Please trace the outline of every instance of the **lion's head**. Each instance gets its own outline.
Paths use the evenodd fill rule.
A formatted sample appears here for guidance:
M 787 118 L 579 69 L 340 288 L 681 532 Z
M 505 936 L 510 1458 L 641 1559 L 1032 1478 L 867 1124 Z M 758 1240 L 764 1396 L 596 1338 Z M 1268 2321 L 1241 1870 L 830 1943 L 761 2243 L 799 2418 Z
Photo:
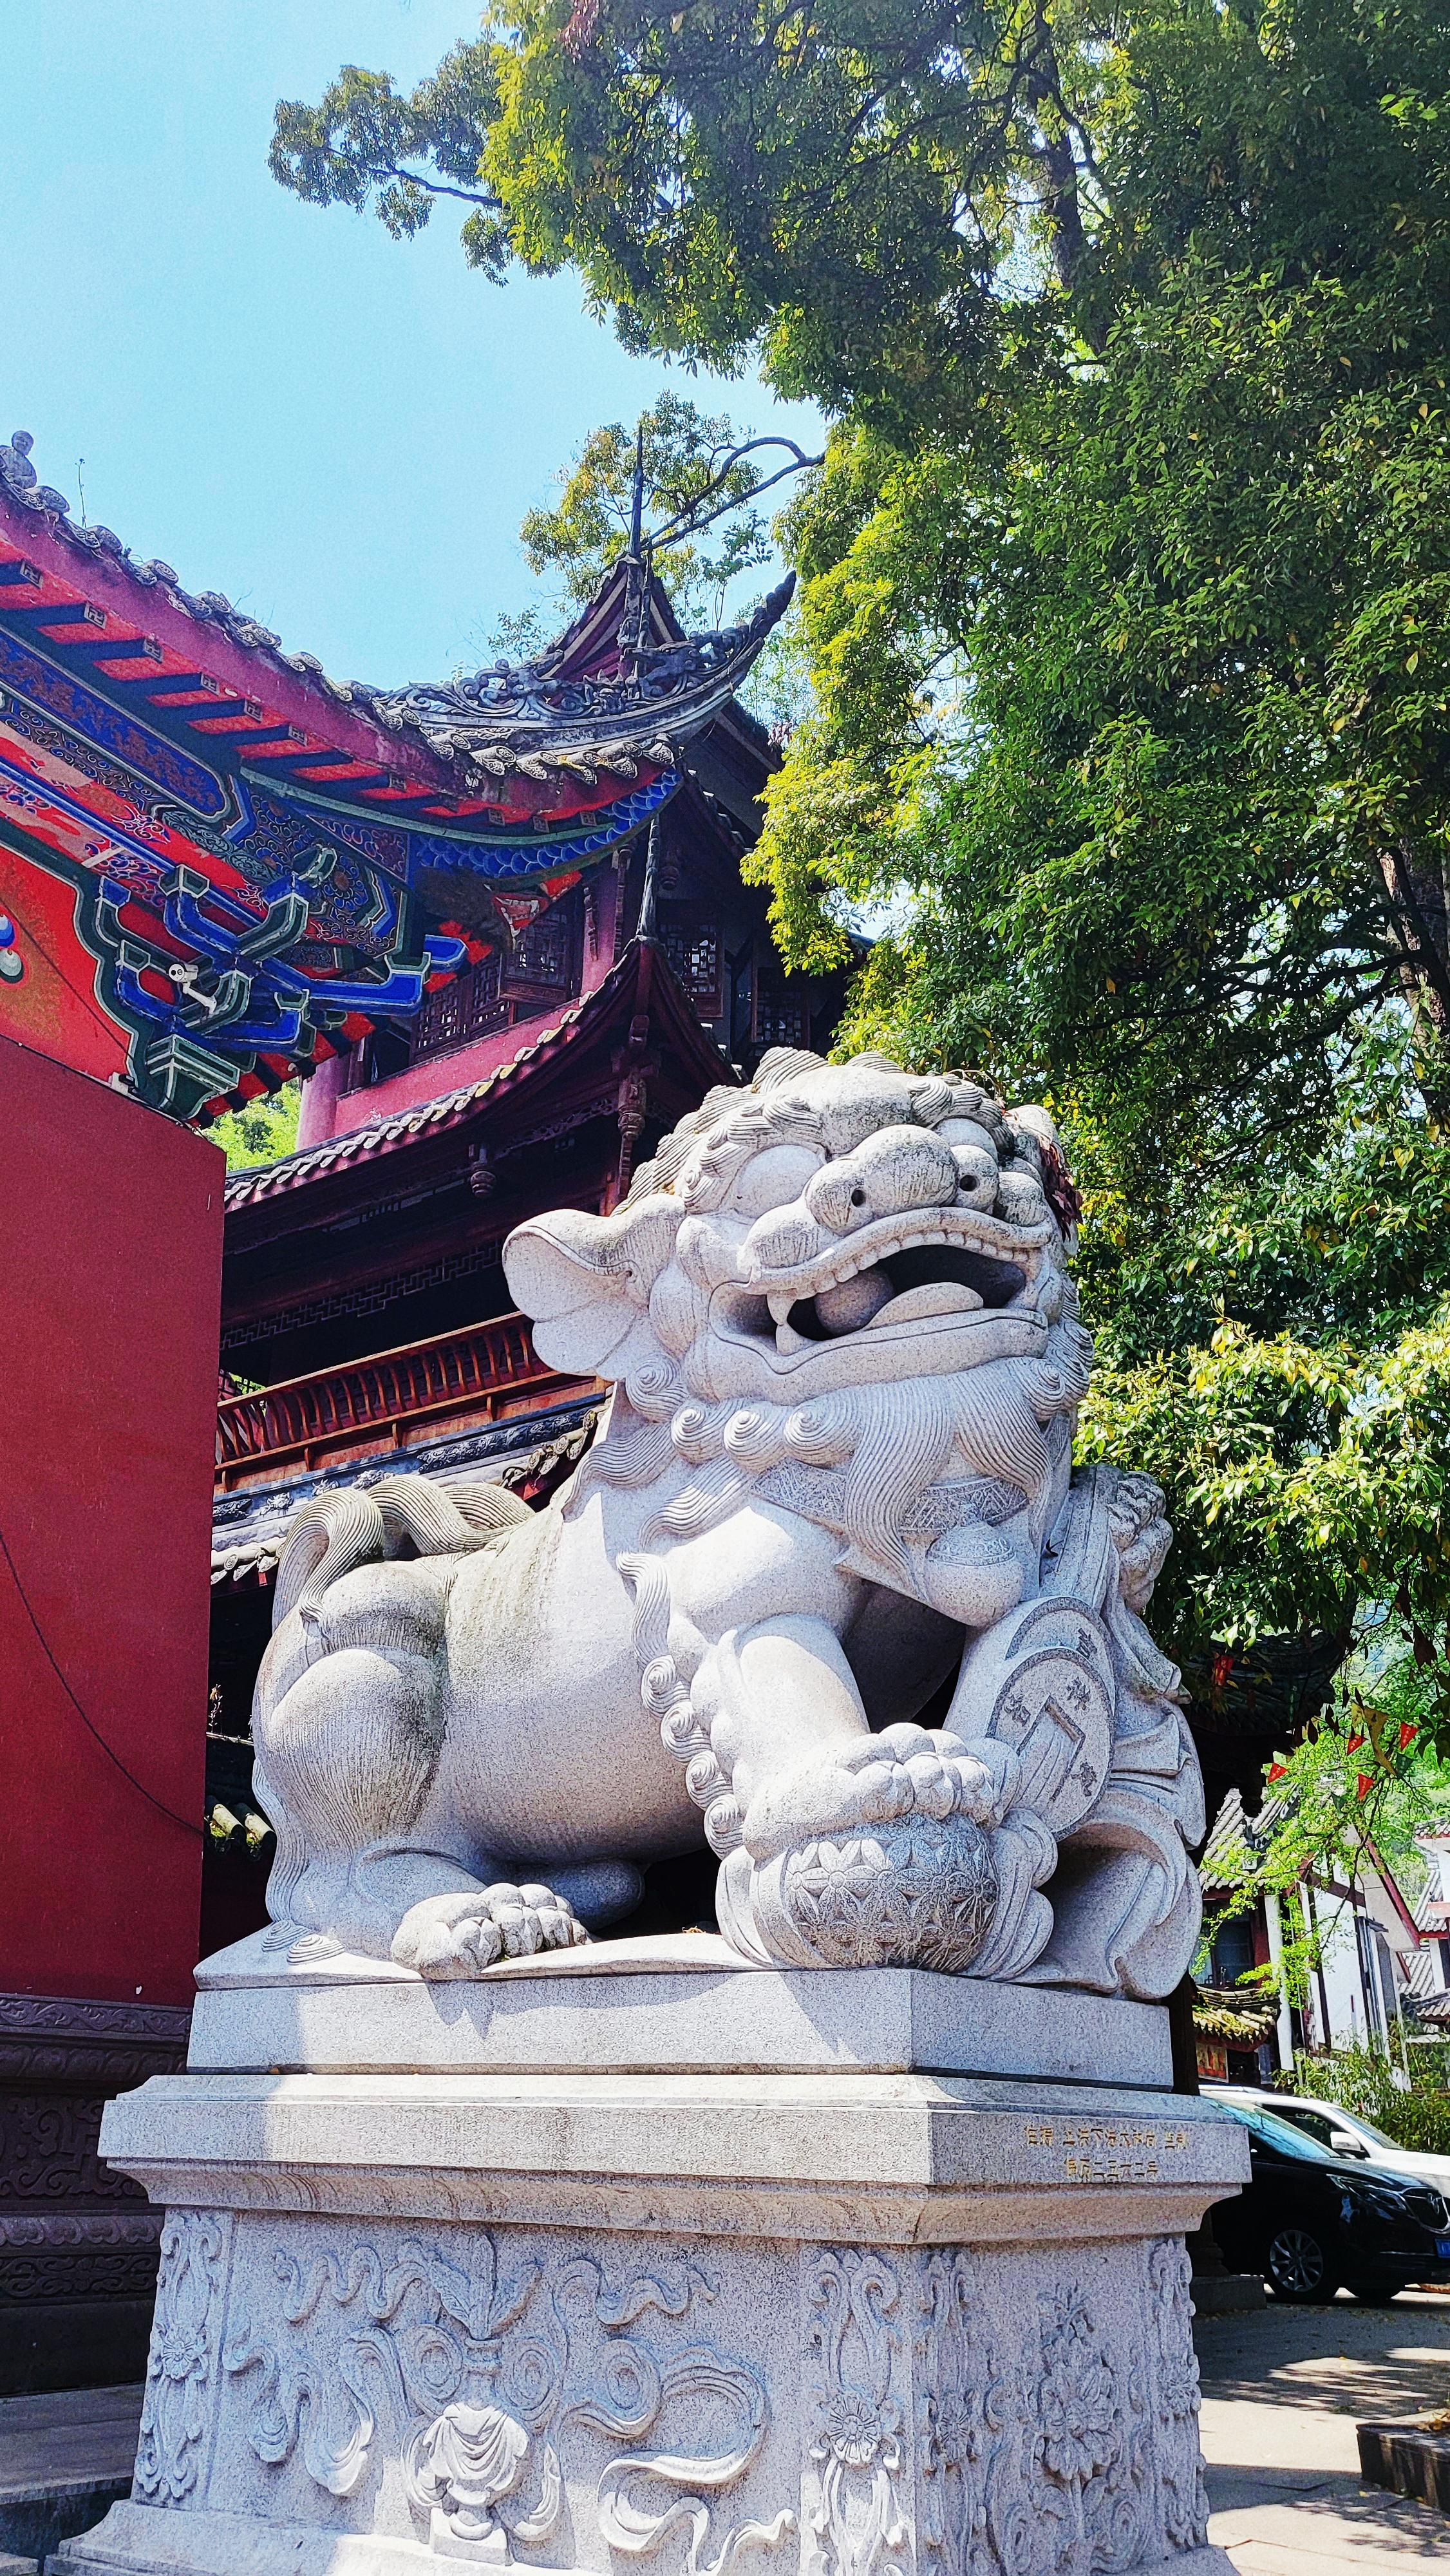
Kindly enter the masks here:
M 961 1076 L 916 1076 L 874 1053 L 836 1067 L 811 1054 L 782 1050 L 766 1056 L 749 1091 L 717 1090 L 666 1138 L 611 1217 L 561 1210 L 517 1228 L 503 1251 L 508 1282 L 549 1364 L 622 1382 L 628 1413 L 612 1429 L 669 1423 L 668 1450 L 706 1473 L 661 1523 L 661 1534 L 685 1535 L 726 1502 L 728 1484 L 791 1468 L 838 1474 L 838 1524 L 886 1578 L 911 1591 L 900 1535 L 907 1498 L 964 1466 L 1022 1504 L 1021 1552 L 1041 1543 L 1064 1485 L 1072 1419 L 1086 1386 L 1088 1349 L 1065 1261 L 1077 1202 L 1051 1119 L 1039 1108 L 1008 1110 L 978 1083 Z

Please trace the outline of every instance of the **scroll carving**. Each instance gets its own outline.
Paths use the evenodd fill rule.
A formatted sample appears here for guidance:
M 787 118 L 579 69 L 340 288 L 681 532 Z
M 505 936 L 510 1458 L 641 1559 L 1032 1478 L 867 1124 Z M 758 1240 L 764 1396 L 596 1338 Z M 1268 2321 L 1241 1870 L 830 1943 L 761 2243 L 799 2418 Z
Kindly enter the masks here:
M 904 2393 L 903 2342 L 910 2332 L 897 2271 L 879 2255 L 845 2251 L 815 2254 L 809 2274 L 806 2349 L 812 2404 L 808 2453 L 805 2576 L 905 2576 L 911 2562 L 910 2476 L 907 2463 L 909 2415 Z
M 226 2373 L 252 2384 L 247 2431 L 256 2459 L 279 2468 L 299 2453 L 306 2477 L 339 2499 L 358 2495 L 382 2452 L 401 2458 L 404 2492 L 432 2548 L 443 2555 L 498 2565 L 550 2541 L 563 2515 L 571 2442 L 588 2432 L 620 2447 L 596 2478 L 594 2509 L 602 2541 L 626 2557 L 653 2559 L 675 2533 L 686 2532 L 685 2576 L 722 2576 L 742 2547 L 775 2548 L 797 2526 L 794 2511 L 717 2528 L 717 2502 L 757 2461 L 770 2419 L 765 2382 L 751 2365 L 704 2339 L 662 2349 L 650 2320 L 688 2325 L 716 2293 L 697 2265 L 669 2264 L 615 2287 L 592 2257 L 509 2262 L 487 2230 L 470 2230 L 447 2247 L 410 2237 L 393 2252 L 368 2243 L 320 2250 L 305 2261 L 277 2252 L 274 2313 L 241 2322 L 222 2355 Z
M 138 2500 L 159 2505 L 182 2506 L 194 2493 L 202 2466 L 202 2447 L 210 2425 L 231 2219 L 216 2213 L 171 2212 L 161 2238 L 161 2267 L 138 2444 L 133 2491 Z
M 1165 2534 L 1173 2547 L 1186 2548 L 1202 2545 L 1207 2533 L 1207 2504 L 1198 2431 L 1199 2371 L 1192 2338 L 1191 2265 L 1181 2239 L 1163 2239 L 1154 2244 L 1147 2259 L 1156 2399 L 1155 2455 L 1163 2498 Z

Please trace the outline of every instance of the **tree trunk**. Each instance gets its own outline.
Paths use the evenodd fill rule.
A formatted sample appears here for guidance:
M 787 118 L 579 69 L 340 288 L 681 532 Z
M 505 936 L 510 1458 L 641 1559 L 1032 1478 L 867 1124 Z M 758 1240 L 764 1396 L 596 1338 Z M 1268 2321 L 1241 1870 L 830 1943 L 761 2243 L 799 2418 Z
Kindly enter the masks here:
M 1441 1117 L 1450 1116 L 1450 887 L 1443 862 L 1433 853 L 1418 851 L 1403 837 L 1379 854 L 1379 866 L 1387 897 L 1392 927 L 1402 955 L 1401 980 L 1415 1023 L 1421 1087 L 1429 1104 Z

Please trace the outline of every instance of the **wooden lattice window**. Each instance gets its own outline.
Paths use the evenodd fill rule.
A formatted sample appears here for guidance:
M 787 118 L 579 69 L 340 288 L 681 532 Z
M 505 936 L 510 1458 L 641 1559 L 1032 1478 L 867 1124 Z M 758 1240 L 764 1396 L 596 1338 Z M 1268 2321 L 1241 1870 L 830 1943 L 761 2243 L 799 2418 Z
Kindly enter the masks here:
M 809 1045 L 809 1017 L 804 990 L 801 985 L 776 968 L 761 965 L 756 970 L 754 1043 L 762 1049 L 785 1046 L 803 1048 Z
M 508 972 L 508 983 L 565 988 L 569 987 L 572 943 L 569 915 L 557 905 L 529 925 L 518 938 Z
M 509 1014 L 500 999 L 501 963 L 498 951 L 490 951 L 476 964 L 464 970 L 425 1002 L 413 1025 L 412 1058 L 454 1048 L 503 1025 Z
M 717 915 L 700 905 L 668 904 L 660 908 L 660 938 L 668 964 L 689 995 L 701 1019 L 713 1022 L 723 1011 L 721 930 Z

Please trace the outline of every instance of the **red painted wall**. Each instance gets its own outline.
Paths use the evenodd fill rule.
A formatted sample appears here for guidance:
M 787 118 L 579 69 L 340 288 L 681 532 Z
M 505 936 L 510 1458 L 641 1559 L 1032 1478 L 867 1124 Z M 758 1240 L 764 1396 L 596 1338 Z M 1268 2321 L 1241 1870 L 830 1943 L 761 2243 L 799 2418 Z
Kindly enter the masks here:
M 0 1991 L 187 2003 L 198 1940 L 213 1467 L 224 1163 L 218 1148 L 109 1088 L 0 1036 L 0 1158 L 5 1256 L 0 1303 L 0 1535 L 0 1692 Z
M 96 962 L 83 948 L 75 931 L 76 889 L 61 876 L 53 875 L 0 842 L 0 911 L 11 920 L 16 933 L 12 954 L 22 965 L 18 980 L 0 979 L 0 1035 L 102 1080 L 126 1067 L 128 1040 L 94 997 Z

